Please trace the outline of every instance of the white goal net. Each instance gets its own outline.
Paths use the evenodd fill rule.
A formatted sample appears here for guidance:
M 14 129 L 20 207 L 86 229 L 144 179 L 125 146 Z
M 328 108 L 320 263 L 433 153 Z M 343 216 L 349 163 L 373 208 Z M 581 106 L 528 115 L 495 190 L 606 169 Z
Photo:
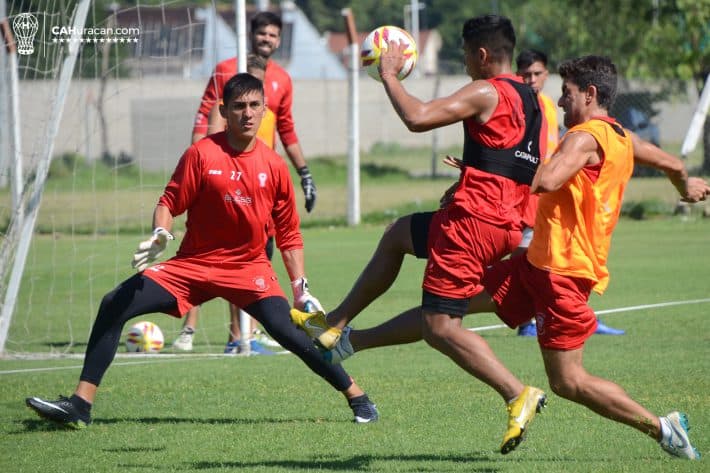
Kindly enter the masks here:
M 125 7 L 106 1 L 57 2 L 50 0 L 0 2 L 0 13 L 5 39 L 0 57 L 0 242 L 0 356 L 82 355 L 102 296 L 132 274 L 130 260 L 135 247 L 150 231 L 152 211 L 180 156 L 190 141 L 193 118 L 208 76 L 217 61 L 235 55 L 234 10 L 224 11 L 213 3 L 200 6 L 168 1 Z M 225 302 L 215 301 L 204 306 L 195 339 L 196 352 L 221 351 L 228 336 L 228 308 Z M 181 321 L 162 315 L 149 315 L 137 320 L 153 320 L 162 328 L 168 347 L 181 329 Z M 184 224 L 179 219 L 175 228 L 179 243 Z

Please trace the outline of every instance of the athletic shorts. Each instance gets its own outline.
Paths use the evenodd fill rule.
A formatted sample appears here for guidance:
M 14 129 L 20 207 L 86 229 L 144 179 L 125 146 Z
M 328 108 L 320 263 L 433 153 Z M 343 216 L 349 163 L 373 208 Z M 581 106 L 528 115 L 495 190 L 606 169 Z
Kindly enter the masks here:
M 198 112 L 195 117 L 192 135 L 197 134 L 207 135 L 208 127 L 208 116 L 200 112 Z
M 415 257 L 421 259 L 428 259 L 428 244 L 429 230 L 432 219 L 435 212 L 421 212 L 412 214 L 410 220 L 410 233 Z
M 286 297 L 278 283 L 277 276 L 268 260 L 243 263 L 206 264 L 197 258 L 172 258 L 162 263 L 156 264 L 146 269 L 143 274 L 157 283 L 173 295 L 177 300 L 177 308 L 169 314 L 180 318 L 191 308 L 218 297 L 223 298 L 238 307 L 245 307 L 259 300 L 273 296 Z
M 528 262 L 525 252 L 508 260 L 500 261 L 487 270 L 482 280 L 482 284 L 498 306 L 497 314 L 505 324 L 513 329 L 535 317 L 539 345 L 543 348 L 557 350 L 574 350 L 582 347 L 587 339 L 594 334 L 597 324 L 596 316 L 587 303 L 594 283 L 587 279 L 559 275 L 537 268 Z
M 429 254 L 422 287 L 426 292 L 449 299 L 468 299 L 481 292 L 480 281 L 485 268 L 509 254 L 520 241 L 521 232 L 517 229 L 513 230 L 490 224 L 481 220 L 459 206 L 451 206 L 434 213 L 430 227 L 428 244 Z

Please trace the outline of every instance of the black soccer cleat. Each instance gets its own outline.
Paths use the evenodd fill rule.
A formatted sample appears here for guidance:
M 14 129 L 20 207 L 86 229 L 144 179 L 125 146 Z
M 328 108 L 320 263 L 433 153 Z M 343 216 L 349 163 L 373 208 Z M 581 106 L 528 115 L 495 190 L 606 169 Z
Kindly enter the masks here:
M 36 412 L 39 416 L 43 418 L 58 424 L 66 428 L 78 430 L 87 427 L 91 422 L 90 413 L 83 413 L 73 404 L 69 398 L 61 396 L 57 401 L 49 401 L 34 397 L 26 398 L 26 405 Z

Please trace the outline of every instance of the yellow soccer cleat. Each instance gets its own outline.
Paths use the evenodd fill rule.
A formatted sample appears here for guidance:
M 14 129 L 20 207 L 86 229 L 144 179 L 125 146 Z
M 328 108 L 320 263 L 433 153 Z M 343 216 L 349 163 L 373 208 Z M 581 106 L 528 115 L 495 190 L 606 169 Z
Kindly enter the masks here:
M 520 395 L 515 400 L 510 402 L 507 407 L 508 415 L 508 426 L 501 445 L 501 453 L 506 454 L 515 449 L 524 438 L 527 428 L 535 416 L 535 414 L 540 412 L 546 406 L 547 400 L 546 394 L 541 390 L 531 386 L 526 386 Z
M 291 318 L 294 324 L 306 332 L 310 338 L 318 342 L 321 346 L 327 350 L 333 349 L 336 345 L 341 335 L 341 329 L 329 326 L 326 320 L 324 311 L 311 312 L 313 313 L 304 312 L 294 308 L 290 312 Z

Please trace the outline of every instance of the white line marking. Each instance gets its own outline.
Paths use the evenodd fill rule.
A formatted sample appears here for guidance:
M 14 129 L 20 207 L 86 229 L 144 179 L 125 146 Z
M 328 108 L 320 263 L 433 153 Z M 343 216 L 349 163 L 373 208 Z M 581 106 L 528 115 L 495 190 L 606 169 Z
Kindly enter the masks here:
M 111 366 L 126 366 L 150 364 L 155 362 L 194 361 L 198 359 L 218 360 L 219 359 L 243 357 L 238 355 L 214 354 L 195 354 L 187 355 L 165 354 L 118 354 L 117 357 L 139 357 L 146 358 L 142 361 L 114 362 Z M 83 365 L 71 365 L 73 366 L 33 368 L 0 371 L 0 375 L 62 370 L 75 369 L 81 369 Z M 56 359 L 83 359 L 85 355 L 68 355 L 60 357 L 53 357 Z M 288 351 L 273 352 L 277 355 L 290 354 Z
M 682 301 L 675 301 L 662 303 L 632 306 L 620 308 L 595 311 L 595 315 L 601 315 L 624 312 L 646 309 L 691 304 L 710 302 L 710 298 L 700 299 Z M 507 325 L 503 324 L 492 325 L 470 328 L 468 330 L 476 332 L 492 330 L 500 328 L 507 328 Z

